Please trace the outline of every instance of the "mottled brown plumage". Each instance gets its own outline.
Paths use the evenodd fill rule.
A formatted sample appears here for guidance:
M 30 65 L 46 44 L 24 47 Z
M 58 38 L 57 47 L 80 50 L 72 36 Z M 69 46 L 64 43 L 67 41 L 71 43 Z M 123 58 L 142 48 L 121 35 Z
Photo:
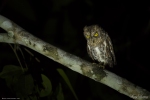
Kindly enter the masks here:
M 116 64 L 116 61 L 114 52 L 111 40 L 107 33 L 108 32 L 105 32 L 102 28 L 97 25 L 93 25 L 91 26 L 85 26 L 83 30 L 84 30 L 84 35 L 87 41 L 87 51 L 89 55 L 92 59 L 97 61 L 104 65 L 104 66 L 109 65 L 111 67 L 113 67 L 114 64 Z

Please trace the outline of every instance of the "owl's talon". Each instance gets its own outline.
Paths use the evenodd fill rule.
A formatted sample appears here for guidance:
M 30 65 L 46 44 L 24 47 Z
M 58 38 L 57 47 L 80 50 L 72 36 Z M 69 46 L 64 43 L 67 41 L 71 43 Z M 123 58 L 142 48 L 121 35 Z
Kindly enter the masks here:
M 105 66 L 103 65 L 99 65 L 99 67 L 105 69 Z
M 100 62 L 99 61 L 99 66 L 103 68 L 104 70 L 105 68 L 105 67 L 104 63 Z
M 103 64 L 99 63 L 100 64 L 94 63 L 92 63 L 93 65 L 98 67 L 101 68 L 105 69 L 105 66 Z
M 98 67 L 100 66 L 96 63 L 92 63 L 93 65 Z

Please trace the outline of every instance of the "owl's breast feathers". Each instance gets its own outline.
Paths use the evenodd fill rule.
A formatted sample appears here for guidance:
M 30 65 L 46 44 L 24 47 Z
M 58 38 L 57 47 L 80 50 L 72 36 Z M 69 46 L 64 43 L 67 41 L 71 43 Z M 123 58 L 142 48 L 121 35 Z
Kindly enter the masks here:
M 92 59 L 104 64 L 105 65 L 110 65 L 108 66 L 113 67 L 113 64 L 114 66 L 116 59 L 115 61 L 115 57 L 113 49 L 111 42 L 110 40 L 109 42 L 110 37 L 108 40 L 103 40 L 98 42 L 98 45 L 96 42 L 96 45 L 91 42 L 87 44 L 87 50 L 89 55 Z
M 103 46 L 102 48 L 97 46 L 98 47 L 94 47 L 93 45 L 93 47 L 88 45 L 87 50 L 88 48 L 88 53 L 93 60 L 95 60 L 99 62 L 103 62 L 104 64 L 107 63 L 107 56 L 105 50 L 106 50 Z

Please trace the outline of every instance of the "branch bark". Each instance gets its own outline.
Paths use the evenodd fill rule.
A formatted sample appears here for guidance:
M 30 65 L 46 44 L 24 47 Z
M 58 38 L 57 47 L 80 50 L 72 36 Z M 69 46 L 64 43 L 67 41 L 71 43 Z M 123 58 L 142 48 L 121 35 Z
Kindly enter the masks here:
M 138 86 L 137 86 L 123 78 L 120 77 L 113 73 L 106 70 L 104 70 L 95 65 L 80 58 L 74 55 L 68 53 L 48 43 L 47 43 L 40 39 L 34 36 L 20 27 L 10 20 L 0 15 L 0 27 L 6 31 L 8 33 L 0 33 L 0 42 L 11 43 L 17 43 L 21 45 L 23 45 L 38 52 L 43 55 L 71 69 L 72 70 L 77 72 L 94 80 L 101 83 L 106 85 L 125 95 L 126 95 L 131 98 L 139 100 L 150 100 L 150 92 Z

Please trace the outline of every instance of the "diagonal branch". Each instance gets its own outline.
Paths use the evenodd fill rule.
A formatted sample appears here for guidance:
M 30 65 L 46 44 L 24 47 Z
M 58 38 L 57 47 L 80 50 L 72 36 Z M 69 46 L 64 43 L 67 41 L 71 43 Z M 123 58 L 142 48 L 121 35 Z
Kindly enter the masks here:
M 73 70 L 96 81 L 104 84 L 112 88 L 121 93 L 130 97 L 131 98 L 139 100 L 150 100 L 150 92 L 138 86 L 137 86 L 130 82 L 106 70 L 101 69 L 95 65 L 80 58 L 74 55 L 68 53 L 54 46 L 49 44 L 38 38 L 29 33 L 17 25 L 13 22 L 6 18 L 0 15 L 0 27 L 4 29 L 7 33 L 0 33 L 0 42 L 11 43 L 17 43 L 25 46 L 36 51 L 53 60 Z

